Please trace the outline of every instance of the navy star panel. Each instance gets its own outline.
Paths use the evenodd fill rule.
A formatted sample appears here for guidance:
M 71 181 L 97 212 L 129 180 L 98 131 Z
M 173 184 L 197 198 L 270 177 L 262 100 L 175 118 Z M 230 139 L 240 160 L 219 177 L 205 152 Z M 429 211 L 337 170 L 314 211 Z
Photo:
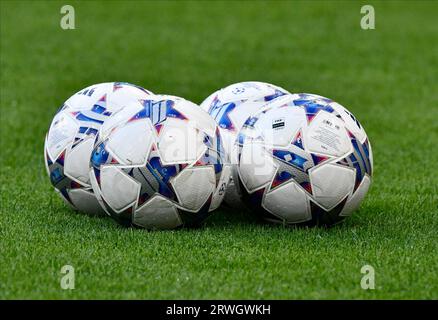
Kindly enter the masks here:
M 236 108 L 236 106 L 240 103 L 231 102 L 222 104 L 218 98 L 217 95 L 212 102 L 211 106 L 208 112 L 218 124 L 221 128 L 234 131 L 237 130 L 229 117 L 229 113 Z
M 281 149 L 283 150 L 274 149 L 272 150 L 273 158 L 278 167 L 276 174 L 271 184 L 270 189 L 276 188 L 292 180 L 296 181 L 302 187 L 310 194 L 312 194 L 312 189 L 309 176 L 309 169 L 310 169 L 318 165 L 322 162 L 328 159 L 328 157 L 321 156 L 304 150 L 302 142 L 301 131 L 296 136 L 287 150 Z
M 332 102 L 330 99 L 320 98 L 322 99 L 316 99 L 324 102 L 324 104 L 319 103 L 315 102 L 316 98 L 305 94 L 299 94 L 300 98 L 293 100 L 293 104 L 290 106 L 295 106 L 302 107 L 304 110 L 309 124 L 321 110 L 330 113 L 335 113 L 336 117 L 341 117 L 331 106 L 327 105 Z
M 172 178 L 177 176 L 188 164 L 163 165 L 157 152 L 153 150 L 145 166 L 130 168 L 123 168 L 122 170 L 134 179 L 141 184 L 140 195 L 138 201 L 138 206 L 141 205 L 157 193 L 168 199 L 173 201 L 178 202 L 175 192 L 170 182 Z
M 174 108 L 175 102 L 171 100 L 162 100 L 158 101 L 150 100 L 141 100 L 142 106 L 143 104 L 143 109 L 133 116 L 129 121 L 133 121 L 146 118 L 150 119 L 153 125 L 157 125 L 165 121 L 167 117 L 180 119 L 183 120 L 187 120 L 187 117 L 178 111 Z

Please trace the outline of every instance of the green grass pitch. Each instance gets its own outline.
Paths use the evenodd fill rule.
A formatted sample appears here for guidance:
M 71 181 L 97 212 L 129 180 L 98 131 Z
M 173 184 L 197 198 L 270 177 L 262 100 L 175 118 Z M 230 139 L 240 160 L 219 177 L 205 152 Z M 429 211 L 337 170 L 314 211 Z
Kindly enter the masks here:
M 64 2 L 1 2 L 1 85 L 0 164 L 1 180 L 0 249 L 0 298 L 75 299 L 94 298 L 273 299 L 438 298 L 438 72 L 437 22 L 438 2 L 372 2 L 376 15 L 376 30 L 361 30 L 360 25 L 362 2 L 172 2 L 71 2 L 75 9 L 76 30 L 62 30 L 60 9 Z M 93 218 L 70 211 L 52 189 L 44 168 L 43 157 L 44 137 L 55 111 L 71 94 L 90 84 L 111 81 L 126 81 L 138 84 L 155 92 L 178 95 L 199 103 L 215 89 L 243 80 L 256 80 L 274 83 L 293 92 L 310 92 L 330 97 L 349 108 L 365 127 L 373 147 L 375 167 L 373 185 L 361 208 L 341 225 L 330 229 L 296 229 L 257 223 L 246 213 L 221 208 L 201 229 L 158 232 L 121 228 L 108 218 Z M 75 266 L 75 290 L 60 289 L 61 267 L 67 264 Z M 367 263 L 375 268 L 375 290 L 361 290 L 361 267 Z

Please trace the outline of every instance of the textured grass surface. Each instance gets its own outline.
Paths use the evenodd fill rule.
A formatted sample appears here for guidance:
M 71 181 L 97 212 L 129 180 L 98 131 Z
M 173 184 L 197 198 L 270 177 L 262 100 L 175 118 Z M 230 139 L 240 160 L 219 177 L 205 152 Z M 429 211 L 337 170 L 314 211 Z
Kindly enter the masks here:
M 364 31 L 359 27 L 361 2 L 224 2 L 206 3 L 142 2 L 118 3 L 74 2 L 77 30 L 64 31 L 59 26 L 61 2 L 9 2 L 1 1 L 1 125 L 0 298 L 335 298 L 438 298 L 438 119 L 438 56 L 436 15 L 438 4 L 433 2 L 407 2 L 373 3 L 376 10 L 376 30 Z M 255 223 L 248 214 L 221 209 L 201 229 L 164 232 L 150 232 L 120 228 L 109 219 L 88 217 L 68 210 L 52 189 L 43 166 L 43 140 L 51 119 L 59 105 L 73 93 L 89 84 L 110 81 L 127 81 L 139 84 L 155 92 L 176 94 L 200 103 L 211 91 L 242 80 L 258 80 L 274 83 L 295 92 L 313 92 L 333 98 L 348 107 L 364 125 L 373 145 L 375 168 L 373 186 L 362 207 L 341 226 L 330 229 L 288 229 Z M 66 264 L 74 265 L 76 273 L 76 290 L 60 290 L 60 268 Z M 360 288 L 361 266 L 371 264 L 376 270 L 376 290 L 366 292 Z

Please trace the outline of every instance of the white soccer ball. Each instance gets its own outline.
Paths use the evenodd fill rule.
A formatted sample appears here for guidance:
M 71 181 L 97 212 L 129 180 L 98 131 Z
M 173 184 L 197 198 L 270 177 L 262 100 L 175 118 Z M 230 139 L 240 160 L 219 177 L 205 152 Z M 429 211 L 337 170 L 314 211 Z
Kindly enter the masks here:
M 231 163 L 236 165 L 237 161 L 237 156 L 235 144 L 237 134 L 247 119 L 247 118 L 256 113 L 263 108 L 275 102 L 284 98 L 289 92 L 282 88 L 271 84 L 260 82 L 250 81 L 237 83 L 228 86 L 213 93 L 201 103 L 201 108 L 209 113 L 215 120 L 218 124 L 223 138 L 224 148 L 229 156 Z M 233 207 L 238 208 L 242 206 L 239 195 L 239 191 L 231 178 L 230 182 L 227 189 L 224 202 Z M 233 166 L 233 175 L 237 174 L 236 173 Z
M 210 212 L 219 206 L 225 193 L 230 174 L 230 166 L 225 164 L 226 156 L 222 146 L 220 132 L 214 120 L 197 105 L 182 98 L 165 95 L 152 95 L 141 101 L 136 102 L 125 108 L 101 128 L 92 156 L 90 176 L 95 194 L 109 215 L 123 225 L 140 227 L 148 229 L 171 229 L 183 226 L 196 226 L 203 222 Z
M 238 177 L 242 198 L 252 209 L 270 221 L 285 224 L 322 225 L 332 225 L 339 222 L 354 211 L 365 197 L 371 182 L 373 163 L 371 147 L 364 129 L 357 120 L 346 108 L 327 98 L 309 94 L 291 94 L 288 98 L 261 111 L 247 120 L 238 137 Z
M 151 93 L 140 87 L 127 83 L 115 82 L 96 84 L 88 87 L 71 96 L 62 106 L 53 119 L 45 140 L 45 158 L 46 168 L 52 184 L 67 204 L 80 211 L 98 215 L 104 213 L 93 193 L 89 178 L 89 162 L 96 135 L 103 122 L 133 100 L 144 99 Z

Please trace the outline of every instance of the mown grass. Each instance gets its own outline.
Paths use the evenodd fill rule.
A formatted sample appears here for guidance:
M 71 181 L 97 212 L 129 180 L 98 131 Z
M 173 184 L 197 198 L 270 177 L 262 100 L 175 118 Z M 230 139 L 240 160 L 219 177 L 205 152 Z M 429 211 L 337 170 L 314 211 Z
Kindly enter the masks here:
M 155 2 L 72 2 L 76 12 L 76 30 L 64 31 L 59 26 L 61 2 L 2 2 L 0 18 L 1 51 L 0 134 L 1 211 L 0 223 L 0 298 L 50 299 L 109 298 L 253 298 L 310 299 L 438 298 L 438 147 L 438 97 L 436 93 L 438 58 L 436 11 L 438 6 L 435 2 L 372 2 L 376 11 L 376 30 L 364 31 L 359 27 L 361 2 Z M 342 225 L 331 229 L 289 229 L 257 223 L 248 214 L 221 208 L 202 229 L 161 232 L 151 232 L 121 228 L 109 219 L 90 217 L 70 211 L 52 190 L 43 165 L 43 140 L 51 119 L 59 105 L 74 92 L 90 84 L 109 81 L 127 81 L 141 85 L 155 92 L 179 95 L 199 103 L 211 92 L 228 84 L 246 80 L 259 80 L 273 83 L 295 92 L 311 92 L 331 97 L 349 108 L 365 126 L 373 146 L 375 168 L 373 185 L 361 209 Z M 371 264 L 376 271 L 376 289 L 365 291 L 360 288 L 361 266 Z M 67 264 L 75 266 L 76 290 L 60 289 L 61 267 Z

